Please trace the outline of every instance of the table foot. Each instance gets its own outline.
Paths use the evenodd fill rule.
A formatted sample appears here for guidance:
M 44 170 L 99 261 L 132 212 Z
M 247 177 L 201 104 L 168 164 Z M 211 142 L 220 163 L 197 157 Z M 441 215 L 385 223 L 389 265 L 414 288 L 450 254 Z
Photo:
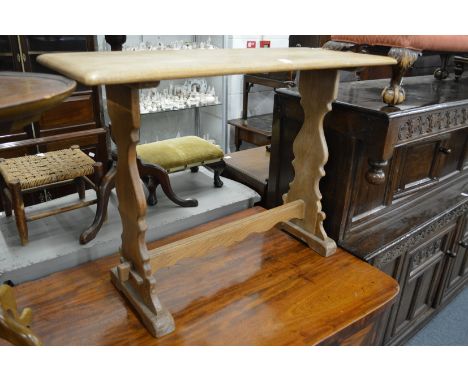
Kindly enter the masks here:
M 305 230 L 293 222 L 287 222 L 281 224 L 281 229 L 289 233 L 298 239 L 304 242 L 313 250 L 325 258 L 334 254 L 337 248 L 335 241 L 328 237 L 322 239 Z
M 175 324 L 172 315 L 163 307 L 161 305 L 156 295 L 152 293 L 151 299 L 154 300 L 152 305 L 157 307 L 157 313 L 153 312 L 148 306 L 143 299 L 140 291 L 134 288 L 130 280 L 124 281 L 120 279 L 117 267 L 111 269 L 111 280 L 114 285 L 127 299 L 132 305 L 136 311 L 138 316 L 150 334 L 158 338 L 168 334 L 175 330 Z

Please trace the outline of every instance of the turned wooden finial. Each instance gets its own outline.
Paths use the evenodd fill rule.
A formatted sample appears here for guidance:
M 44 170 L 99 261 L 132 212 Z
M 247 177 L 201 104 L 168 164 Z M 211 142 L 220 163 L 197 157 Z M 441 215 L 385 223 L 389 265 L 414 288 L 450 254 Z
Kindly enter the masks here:
M 123 45 L 126 41 L 126 35 L 105 35 L 105 39 L 107 43 L 111 46 L 111 51 L 121 51 Z

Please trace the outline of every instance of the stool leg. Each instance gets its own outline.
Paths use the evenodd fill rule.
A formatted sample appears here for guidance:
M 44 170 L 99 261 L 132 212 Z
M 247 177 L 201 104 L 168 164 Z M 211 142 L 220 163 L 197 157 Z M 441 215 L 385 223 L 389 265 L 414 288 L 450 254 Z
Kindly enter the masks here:
M 80 201 L 85 199 L 85 191 L 86 191 L 84 179 L 81 177 L 74 179 L 74 182 L 76 186 Z
M 149 194 L 147 199 L 147 203 L 149 206 L 153 206 L 157 204 L 158 200 L 157 199 L 156 190 L 159 185 L 158 181 L 152 176 L 147 176 L 147 179 L 146 186 L 148 190 Z
M 198 205 L 198 201 L 194 199 L 183 199 L 177 196 L 173 190 L 171 186 L 169 177 L 167 171 L 160 166 L 146 163 L 143 164 L 139 158 L 137 158 L 137 164 L 140 176 L 141 177 L 147 176 L 148 177 L 153 177 L 154 182 L 156 182 L 161 185 L 162 188 L 167 197 L 176 204 L 182 207 L 195 207 Z
M 21 242 L 24 247 L 28 242 L 28 230 L 26 220 L 26 215 L 25 215 L 23 199 L 21 191 L 20 181 L 16 180 L 12 182 L 11 181 L 9 189 L 11 193 L 12 199 L 13 208 L 17 227 Z
M 81 234 L 80 239 L 80 244 L 85 244 L 94 239 L 99 231 L 106 217 L 107 213 L 107 209 L 111 191 L 115 186 L 116 167 L 112 166 L 110 169 L 102 179 L 97 190 L 97 203 L 96 214 L 93 223 Z
M 434 77 L 439 80 L 446 79 L 449 75 L 447 68 L 450 55 L 446 54 L 442 54 L 440 55 L 441 61 L 441 67 L 436 69 L 434 73 Z
M 235 143 L 236 151 L 239 151 L 242 143 L 242 141 L 240 137 L 240 130 L 236 125 L 235 130 Z
M 214 187 L 219 188 L 220 188 L 223 186 L 223 182 L 220 178 L 220 176 L 224 170 L 226 165 L 225 166 L 225 162 L 223 160 L 219 162 L 212 165 L 212 167 L 214 171 Z
M 12 215 L 12 205 L 11 201 L 9 197 L 5 192 L 6 188 L 7 189 L 3 179 L 0 175 L 0 199 L 2 202 L 5 214 L 8 217 Z
M 461 77 L 464 71 L 464 66 L 463 62 L 457 61 L 455 61 L 454 74 L 455 72 L 455 80 L 458 81 Z
M 402 81 L 403 77 L 407 71 L 415 62 L 421 53 L 410 49 L 402 48 L 394 48 L 396 47 L 390 49 L 388 55 L 397 60 L 397 65 L 392 65 L 392 77 L 388 86 L 383 89 L 382 94 L 382 98 L 383 102 L 391 106 L 400 104 L 405 101 L 406 96 L 405 91 L 402 85 Z

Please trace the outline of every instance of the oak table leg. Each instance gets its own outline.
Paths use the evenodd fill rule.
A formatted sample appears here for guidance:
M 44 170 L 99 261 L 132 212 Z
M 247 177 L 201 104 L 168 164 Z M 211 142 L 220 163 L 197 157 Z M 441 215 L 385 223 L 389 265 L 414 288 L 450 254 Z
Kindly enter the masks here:
M 314 71 L 304 71 L 300 72 L 299 87 L 301 98 L 301 104 L 304 110 L 304 123 L 293 144 L 294 159 L 292 163 L 296 174 L 290 185 L 289 192 L 283 196 L 285 204 L 301 198 L 305 203 L 305 216 L 302 220 L 297 219 L 283 224 L 283 229 L 304 241 L 314 250 L 323 256 L 330 256 L 336 251 L 336 243 L 328 237 L 323 227 L 323 221 L 326 215 L 322 210 L 321 200 L 322 196 L 319 189 L 320 179 L 325 175 L 324 166 L 328 159 L 328 150 L 323 129 L 323 119 L 327 112 L 331 110 L 331 103 L 336 99 L 339 80 L 338 70 L 318 70 Z
M 139 137 L 140 120 L 139 101 L 139 88 L 125 85 L 108 85 L 106 89 L 109 115 L 112 123 L 112 137 L 117 146 L 118 156 L 116 178 L 115 182 L 122 225 L 121 265 L 111 270 L 111 277 L 114 284 L 128 299 L 137 311 L 145 326 L 153 336 L 160 337 L 174 330 L 175 326 L 172 316 L 161 304 L 156 294 L 156 281 L 152 273 L 145 237 L 147 227 L 145 218 L 147 206 L 136 162 L 136 147 Z

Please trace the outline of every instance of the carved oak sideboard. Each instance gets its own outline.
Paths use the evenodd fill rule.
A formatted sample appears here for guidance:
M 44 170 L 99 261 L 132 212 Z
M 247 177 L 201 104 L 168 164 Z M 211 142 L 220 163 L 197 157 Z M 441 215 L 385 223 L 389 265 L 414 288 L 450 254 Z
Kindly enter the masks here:
M 456 82 L 452 79 L 437 81 L 430 76 L 407 78 L 408 98 L 400 107 L 387 107 L 378 101 L 378 95 L 385 80 L 365 81 L 340 85 L 339 96 L 325 120 L 325 135 L 329 144 L 330 158 L 325 168 L 326 174 L 320 185 L 323 195 L 323 206 L 327 216 L 324 224 L 328 233 L 341 247 L 379 268 L 399 281 L 401 289 L 400 296 L 388 314 L 383 344 L 401 344 L 423 326 L 431 316 L 449 301 L 468 282 L 468 76 Z M 271 207 L 281 203 L 281 196 L 292 176 L 290 142 L 294 139 L 303 117 L 299 95 L 293 91 L 281 89 L 275 96 L 275 102 L 270 167 L 266 206 Z

